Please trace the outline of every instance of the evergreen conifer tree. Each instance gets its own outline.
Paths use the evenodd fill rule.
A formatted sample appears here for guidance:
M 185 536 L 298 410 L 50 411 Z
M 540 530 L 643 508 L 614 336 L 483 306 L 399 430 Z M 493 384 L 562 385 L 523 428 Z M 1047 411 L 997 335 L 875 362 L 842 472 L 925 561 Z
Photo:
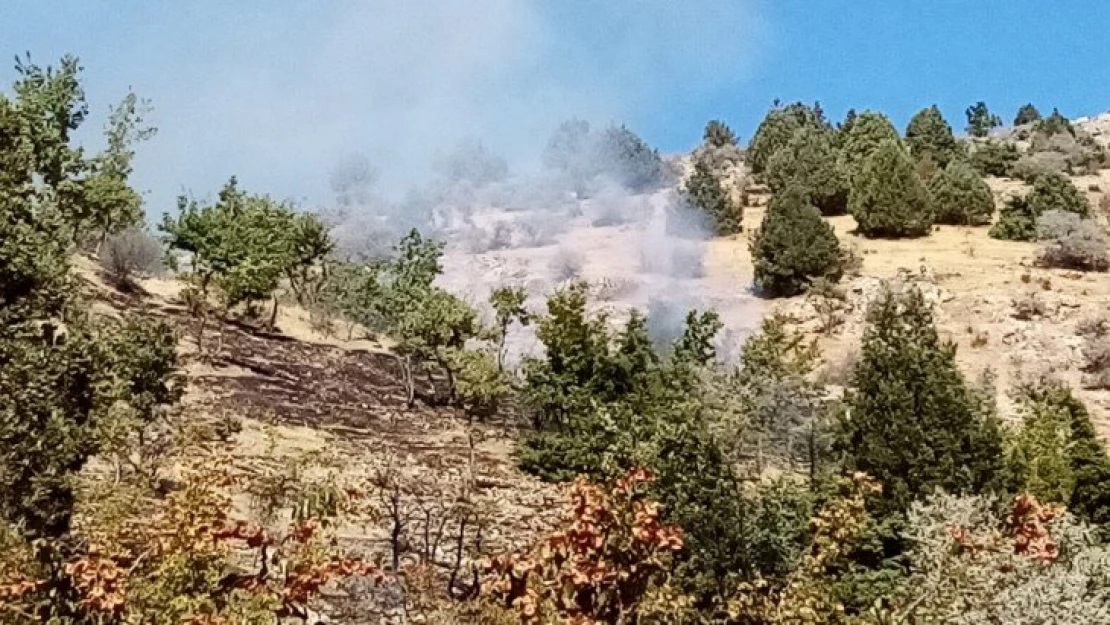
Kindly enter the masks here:
M 968 122 L 966 130 L 972 137 L 984 137 L 988 136 L 991 130 L 1002 125 L 1002 120 L 996 115 L 991 113 L 985 102 L 981 101 L 968 108 L 965 112 Z
M 824 221 L 816 208 L 810 203 L 806 189 L 793 184 L 774 196 L 765 215 L 761 226 L 752 240 L 751 251 L 755 268 L 755 287 L 768 296 L 790 296 L 804 291 L 811 280 L 820 277 L 835 281 L 842 276 L 841 252 L 838 241 L 831 226 Z
M 1091 207 L 1083 193 L 1063 174 L 1045 174 L 1035 178 L 1032 191 L 1024 197 L 1011 197 L 1002 208 L 999 220 L 990 231 L 990 237 L 1004 240 L 1031 241 L 1036 238 L 1036 222 L 1046 212 L 1056 210 L 1071 212 L 1087 219 L 1090 215 Z
M 1035 106 L 1031 103 L 1027 103 L 1020 108 L 1017 112 L 1013 124 L 1015 126 L 1020 126 L 1033 123 L 1038 121 L 1041 119 L 1041 115 Z
M 1081 191 L 1064 174 L 1046 174 L 1037 177 L 1034 181 L 1032 190 L 1026 198 L 1036 217 L 1052 210 L 1060 210 L 1075 213 L 1085 218 L 1090 216 L 1090 203 Z
M 953 493 L 979 493 L 996 487 L 1004 469 L 1002 441 L 999 426 L 990 406 L 967 385 L 955 362 L 956 347 L 939 339 L 931 309 L 920 290 L 913 286 L 903 293 L 887 289 L 869 309 L 860 362 L 854 371 L 853 388 L 846 401 L 848 409 L 840 425 L 838 444 L 850 469 L 861 471 L 879 480 L 883 487 L 878 513 L 901 513 L 916 499 L 940 488 Z
M 1018 241 L 1033 241 L 1036 236 L 1036 222 L 1038 215 L 1035 214 L 1026 198 L 1019 196 L 1011 196 L 1003 205 L 1000 211 L 999 219 L 989 231 L 989 236 L 996 239 Z
M 728 125 L 722 121 L 718 120 L 711 120 L 707 125 L 703 136 L 704 143 L 712 147 L 717 148 L 736 146 L 738 141 L 736 136 Z
M 811 107 L 799 102 L 783 107 L 777 106 L 768 112 L 753 136 L 747 151 L 747 158 L 753 173 L 760 174 L 764 172 L 770 158 L 790 141 L 796 130 L 802 127 L 828 128 L 829 125 L 818 107 Z
M 840 153 L 840 164 L 851 185 L 862 170 L 867 159 L 886 141 L 901 142 L 897 131 L 886 116 L 881 113 L 870 111 L 866 111 L 846 121 L 840 133 L 841 155 Z
M 954 161 L 930 181 L 929 191 L 936 223 L 958 225 L 982 225 L 991 223 L 994 211 L 994 201 L 989 186 L 971 166 L 961 161 Z
M 910 159 L 899 142 L 888 140 L 880 145 L 873 155 L 869 158 L 853 184 L 850 198 L 849 211 L 855 219 L 860 233 L 869 238 L 893 238 L 926 236 L 930 230 L 933 220 L 927 191 L 918 176 Z
M 959 155 L 960 150 L 950 126 L 936 105 L 920 111 L 912 118 L 907 127 L 905 138 L 906 144 L 912 156 L 919 161 L 929 159 L 942 169 L 950 162 Z
M 780 193 L 790 186 L 799 186 L 805 190 L 811 202 L 825 215 L 840 215 L 846 213 L 848 200 L 847 182 L 838 163 L 839 152 L 836 147 L 833 132 L 826 129 L 804 127 L 797 130 L 789 143 L 773 155 L 768 162 L 765 177 L 770 189 L 775 193 Z
M 735 203 L 707 158 L 695 158 L 694 169 L 685 186 L 684 195 L 689 203 L 703 212 L 712 219 L 716 232 L 721 235 L 728 235 L 740 232 L 742 223 L 742 208 Z

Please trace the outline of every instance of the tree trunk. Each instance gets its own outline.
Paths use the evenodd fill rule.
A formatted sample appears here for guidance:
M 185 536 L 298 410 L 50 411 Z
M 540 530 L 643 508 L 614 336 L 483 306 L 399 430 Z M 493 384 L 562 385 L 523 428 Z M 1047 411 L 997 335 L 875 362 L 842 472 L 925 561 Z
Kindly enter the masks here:
M 278 313 L 278 304 L 279 306 L 278 298 L 276 292 L 273 295 L 273 305 L 269 322 L 269 331 L 274 331 L 276 327 L 276 321 Z
M 401 365 L 403 382 L 406 392 L 406 406 L 409 410 L 413 407 L 415 400 L 415 386 L 412 369 L 411 357 L 407 355 L 403 356 L 398 355 L 398 359 Z

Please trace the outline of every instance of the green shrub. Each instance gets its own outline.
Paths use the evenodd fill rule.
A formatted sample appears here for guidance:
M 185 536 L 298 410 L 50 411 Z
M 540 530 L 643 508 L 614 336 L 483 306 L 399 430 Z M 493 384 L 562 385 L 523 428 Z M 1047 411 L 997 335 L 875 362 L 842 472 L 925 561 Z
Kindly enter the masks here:
M 960 154 L 960 148 L 955 138 L 951 127 L 945 119 L 936 105 L 920 111 L 912 117 L 906 129 L 905 142 L 913 159 L 920 161 L 929 159 L 942 169 Z
M 804 189 L 798 186 L 790 186 L 772 199 L 759 229 L 751 242 L 756 289 L 771 297 L 789 296 L 803 292 L 813 279 L 820 278 L 837 281 L 842 274 L 840 246 L 832 227 L 822 219 L 820 213 L 810 202 Z
M 797 186 L 805 190 L 811 202 L 825 215 L 841 215 L 847 212 L 848 192 L 847 183 L 838 163 L 838 151 L 835 146 L 833 133 L 829 130 L 804 127 L 797 130 L 786 146 L 776 152 L 769 160 L 764 177 L 773 193 L 779 193 L 791 186 Z
M 933 220 L 927 191 L 917 175 L 912 162 L 898 141 L 885 141 L 868 160 L 853 184 L 850 200 L 849 211 L 856 220 L 859 232 L 867 237 L 885 237 L 892 238 L 925 236 L 929 233 Z
M 1034 180 L 1032 192 L 1026 198 L 1034 214 L 1038 217 L 1048 211 L 1053 210 L 1060 210 L 1075 213 L 1083 217 L 1089 217 L 1091 209 L 1090 204 L 1085 195 L 1066 176 L 1059 174 L 1042 175 Z
M 993 218 L 994 208 L 993 196 L 987 184 L 971 166 L 959 161 L 953 161 L 948 167 L 933 178 L 928 186 L 936 223 L 958 225 L 980 225 L 989 224 Z
M 999 220 L 990 231 L 990 236 L 997 239 L 1021 241 L 1033 241 L 1037 235 L 1037 220 L 1048 211 L 1063 211 L 1073 213 L 1083 218 L 1088 218 L 1090 214 L 1090 204 L 1080 190 L 1065 176 L 1058 174 L 1046 174 L 1036 178 L 1031 192 L 1024 197 L 1011 197 L 1002 207 Z
M 897 131 L 886 116 L 879 112 L 866 111 L 846 121 L 840 133 L 841 152 L 840 159 L 841 170 L 847 175 L 850 187 L 862 171 L 868 158 L 885 142 L 890 141 L 900 144 L 900 138 Z
M 828 123 L 818 108 L 798 102 L 782 107 L 777 106 L 767 113 L 753 136 L 747 151 L 747 159 L 753 173 L 760 174 L 764 172 L 770 159 L 778 150 L 787 145 L 798 129 L 804 127 L 819 129 L 828 128 Z
M 882 483 L 880 513 L 904 512 L 913 501 L 939 488 L 955 493 L 980 493 L 995 486 L 1001 474 L 1003 449 L 999 427 L 990 404 L 968 387 L 956 363 L 955 344 L 940 341 L 934 322 L 933 313 L 920 290 L 914 287 L 905 292 L 884 291 L 868 311 L 861 358 L 853 375 L 853 389 L 845 400 L 848 410 L 840 426 L 838 444 L 850 469 L 867 473 Z
M 1002 121 L 1000 117 L 991 113 L 988 108 L 985 102 L 981 101 L 968 108 L 965 112 L 968 122 L 966 129 L 969 134 L 974 137 L 984 137 L 988 136 L 991 130 L 1002 125 Z
M 693 171 L 686 183 L 683 195 L 688 203 L 705 213 L 713 222 L 716 232 L 722 236 L 741 232 L 743 211 L 733 200 L 713 166 L 708 157 L 695 158 Z
M 1028 103 L 1019 108 L 1016 114 L 1013 124 L 1015 126 L 1021 126 L 1033 123 L 1041 120 L 1041 115 L 1035 106 L 1030 103 Z
M 984 176 L 990 176 L 1003 177 L 1011 175 L 1011 168 L 1019 159 L 1020 155 L 1014 144 L 1001 141 L 990 140 L 983 142 L 975 142 L 971 150 L 970 161 L 972 166 Z
M 1076 132 L 1070 121 L 1057 110 L 1054 108 L 1052 114 L 1035 122 L 1033 128 L 1034 133 L 1050 136 L 1056 134 L 1061 134 L 1065 133 L 1074 136 Z
M 1036 221 L 1037 217 L 1026 198 L 1019 196 L 1010 196 L 1003 205 L 1000 211 L 999 219 L 989 231 L 989 236 L 996 239 L 1018 241 L 1033 241 L 1036 235 Z

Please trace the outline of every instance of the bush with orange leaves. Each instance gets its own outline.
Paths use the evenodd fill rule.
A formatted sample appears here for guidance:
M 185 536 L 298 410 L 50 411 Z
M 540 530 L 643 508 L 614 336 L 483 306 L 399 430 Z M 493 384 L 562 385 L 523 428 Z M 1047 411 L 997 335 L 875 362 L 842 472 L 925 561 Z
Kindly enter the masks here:
M 647 469 L 633 469 L 608 488 L 579 478 L 570 487 L 572 509 L 565 526 L 528 552 L 497 557 L 489 565 L 495 580 L 488 586 L 489 594 L 517 611 L 521 622 L 529 624 L 564 623 L 587 625 L 598 623 L 633 624 L 646 622 L 650 615 L 677 615 L 688 608 L 687 600 L 669 586 L 672 556 L 683 548 L 683 529 L 662 523 L 660 505 L 644 496 L 645 486 L 654 478 Z
M 1110 622 L 1110 548 L 1100 542 L 1092 528 L 1076 520 L 1061 507 L 1043 505 L 1030 495 L 1021 495 L 1011 502 L 1005 515 L 997 514 L 998 504 L 989 498 L 938 493 L 911 507 L 905 535 L 910 542 L 909 561 L 912 570 L 904 585 L 904 595 L 899 609 L 901 622 L 970 624 L 987 623 L 1064 623 L 1086 625 Z
M 147 519 L 131 518 L 113 527 L 98 526 L 94 532 L 73 538 L 84 543 L 52 576 L 28 558 L 3 557 L 3 583 L 0 587 L 0 623 L 54 622 L 65 623 L 221 624 L 273 623 L 277 618 L 294 618 L 316 623 L 313 603 L 327 583 L 359 574 L 380 582 L 384 576 L 376 566 L 338 554 L 326 523 L 314 518 L 295 521 L 285 533 L 273 534 L 260 526 L 230 519 L 231 501 L 225 490 L 231 480 L 222 474 L 206 472 L 188 476 L 180 489 L 158 503 Z M 46 591 L 65 587 L 67 597 Z M 23 571 L 11 563 L 25 563 Z

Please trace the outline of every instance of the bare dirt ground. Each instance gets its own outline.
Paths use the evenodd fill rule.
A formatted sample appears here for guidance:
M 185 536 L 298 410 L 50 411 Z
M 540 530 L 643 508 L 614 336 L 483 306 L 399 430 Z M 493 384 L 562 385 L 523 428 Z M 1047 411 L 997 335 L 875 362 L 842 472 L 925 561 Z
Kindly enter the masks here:
M 860 276 L 844 280 L 849 301 L 842 324 L 834 333 L 819 332 L 820 316 L 805 296 L 774 301 L 769 310 L 793 316 L 800 329 L 818 338 L 830 369 L 843 368 L 850 362 L 862 336 L 865 304 L 877 293 L 883 280 L 911 280 L 919 283 L 936 306 L 939 331 L 958 345 L 958 360 L 970 379 L 976 379 L 989 368 L 996 377 L 997 398 L 1004 419 L 1018 417 L 1007 391 L 1022 378 L 1052 375 L 1069 382 L 1088 406 L 1102 434 L 1110 438 L 1110 391 L 1080 388 L 1083 339 L 1076 334 L 1077 325 L 1085 320 L 1110 317 L 1110 275 L 1036 267 L 1036 244 L 990 239 L 987 228 L 938 226 L 929 237 L 909 240 L 871 240 L 856 236 L 851 216 L 829 219 L 843 243 L 856 248 L 863 260 Z M 709 271 L 731 274 L 739 289 L 751 283 L 752 267 L 747 241 L 762 219 L 768 197 L 757 193 L 744 211 L 745 235 L 710 244 Z M 1110 170 L 1100 175 L 1074 178 L 1075 185 L 1087 192 L 1093 206 L 1110 187 Z M 1045 314 L 1028 319 L 1016 319 L 1014 301 L 1033 296 L 1044 305 Z M 999 204 L 1009 194 L 1020 192 L 1024 186 L 1020 181 L 994 179 L 988 180 Z
M 290 305 L 280 309 L 276 332 L 265 332 L 240 323 L 210 324 L 204 339 L 206 355 L 198 358 L 195 337 L 196 322 L 177 299 L 181 284 L 167 278 L 143 280 L 139 295 L 123 295 L 105 285 L 88 259 L 76 262 L 100 312 L 112 314 L 125 310 L 170 320 L 181 336 L 182 371 L 188 387 L 182 404 L 186 423 L 207 423 L 228 433 L 231 461 L 239 474 L 262 476 L 270 481 L 289 473 L 366 489 L 371 495 L 368 504 L 380 510 L 385 490 L 375 487 L 388 477 L 404 489 L 404 514 L 415 529 L 418 515 L 436 514 L 435 523 L 450 516 L 466 488 L 479 511 L 471 529 L 481 526 L 481 551 L 490 554 L 528 544 L 561 513 L 563 497 L 556 489 L 518 472 L 512 454 L 518 429 L 513 422 L 471 423 L 451 409 L 431 406 L 422 401 L 407 409 L 399 362 L 381 345 L 365 338 L 351 341 L 314 331 L 303 311 Z M 379 556 L 390 553 L 389 520 L 376 513 L 339 528 L 339 535 L 355 550 Z M 234 499 L 240 516 L 264 521 L 256 498 L 240 492 Z M 418 392 L 430 398 L 431 389 L 425 380 Z M 450 531 L 453 520 L 440 530 Z

